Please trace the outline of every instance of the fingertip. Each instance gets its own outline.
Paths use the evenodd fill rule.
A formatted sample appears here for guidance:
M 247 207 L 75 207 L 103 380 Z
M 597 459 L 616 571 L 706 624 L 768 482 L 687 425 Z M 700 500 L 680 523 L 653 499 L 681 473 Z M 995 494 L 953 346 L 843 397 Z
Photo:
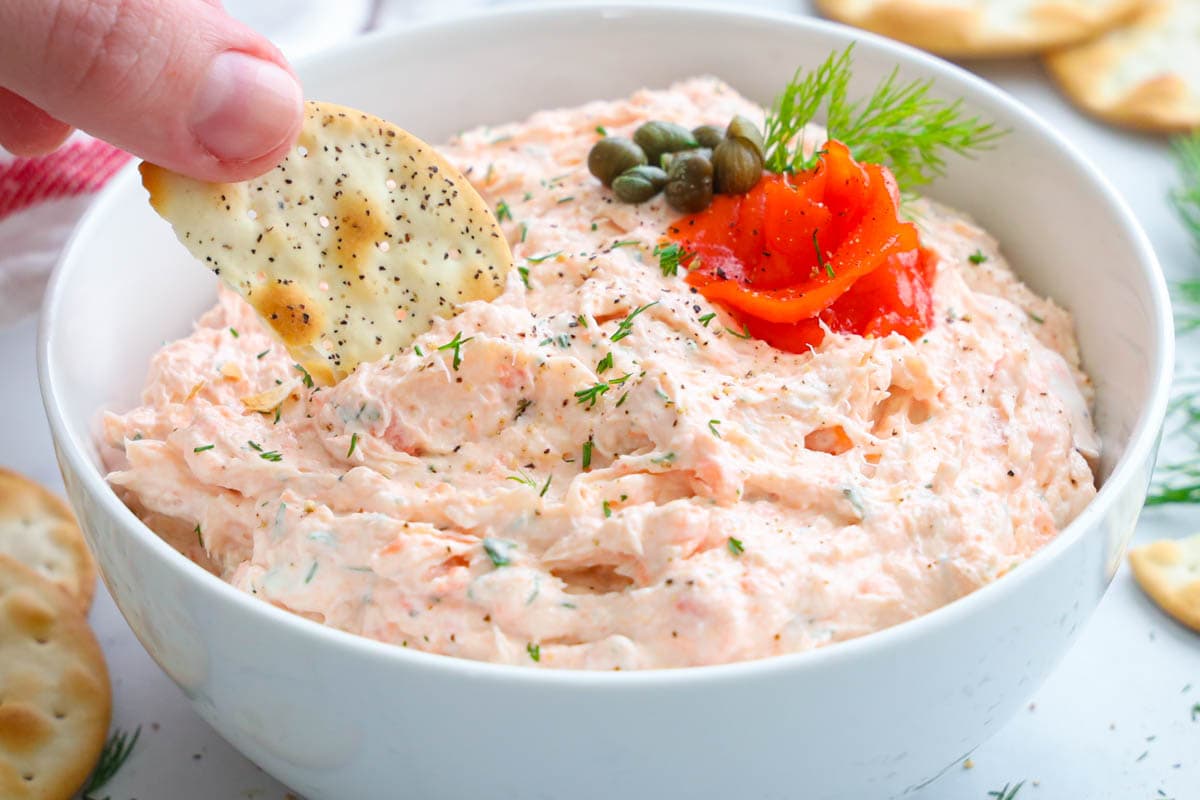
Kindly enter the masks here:
M 210 63 L 192 101 L 188 122 L 189 128 L 201 148 L 230 170 L 239 174 L 273 164 L 294 142 L 302 121 L 304 96 L 294 74 L 277 63 L 235 49 L 217 54 Z
M 48 154 L 56 149 L 69 137 L 73 130 L 72 126 L 56 119 L 13 92 L 0 88 L 0 146 L 17 157 L 34 157 Z
M 248 160 L 236 161 L 213 159 L 209 165 L 211 177 L 205 179 L 217 182 L 228 182 L 248 180 L 259 176 L 269 171 L 278 165 L 295 145 L 303 122 L 303 113 L 297 113 L 294 123 L 282 141 L 262 156 Z

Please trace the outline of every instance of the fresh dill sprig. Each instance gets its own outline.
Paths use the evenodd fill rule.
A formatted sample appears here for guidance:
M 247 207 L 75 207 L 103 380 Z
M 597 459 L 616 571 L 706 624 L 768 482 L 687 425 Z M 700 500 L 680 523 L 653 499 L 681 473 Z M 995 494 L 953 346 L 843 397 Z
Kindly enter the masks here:
M 98 761 L 88 781 L 82 791 L 83 800 L 94 800 L 94 794 L 106 786 L 123 766 L 132 753 L 140 736 L 141 726 L 137 726 L 132 735 L 118 729 L 109 737 L 101 751 Z
M 1189 136 L 1176 139 L 1173 144 L 1180 173 L 1182 179 L 1180 185 L 1172 192 L 1171 199 L 1180 216 L 1192 237 L 1194 245 L 1200 251 L 1200 131 Z
M 1200 445 L 1200 377 L 1193 375 L 1179 375 L 1175 381 L 1175 395 L 1168 406 L 1166 428 L 1163 438 L 1165 449 L 1156 466 L 1155 474 L 1146 501 L 1146 505 L 1162 505 L 1176 503 L 1200 503 L 1200 458 L 1195 454 Z M 1200 251 L 1200 133 L 1176 140 L 1174 144 L 1181 181 L 1170 197 L 1191 236 Z M 1173 284 L 1173 293 L 1176 333 L 1182 336 L 1200 329 L 1200 279 L 1189 279 Z M 1176 452 L 1176 448 L 1183 448 L 1183 452 Z
M 730 334 L 740 339 L 750 339 L 752 335 L 749 330 L 747 324 L 743 322 L 743 329 L 739 332 L 727 327 L 724 330 Z
M 676 276 L 681 265 L 688 269 L 693 269 L 698 266 L 697 255 L 686 250 L 676 243 L 671 243 L 664 245 L 657 245 L 652 254 L 659 257 L 659 267 L 664 277 Z
M 589 387 L 575 392 L 574 395 L 581 404 L 587 403 L 589 408 L 594 407 L 599 399 L 611 388 L 610 383 L 603 381 L 599 381 Z
M 634 321 L 638 316 L 649 308 L 658 304 L 658 300 L 636 308 L 632 311 L 622 320 L 618 324 L 617 330 L 612 333 L 610 337 L 611 341 L 616 342 L 631 335 Z
M 819 230 L 814 229 L 812 237 L 813 245 L 817 258 L 818 269 L 824 271 L 830 279 L 836 278 L 836 273 L 831 264 L 827 261 L 818 241 L 818 236 Z
M 292 366 L 301 373 L 304 386 L 311 389 L 314 388 L 314 382 L 312 377 L 308 370 L 301 365 L 297 363 Z
M 453 351 L 452 360 L 452 368 L 457 372 L 462 364 L 461 349 L 463 345 L 473 340 L 473 337 L 462 338 L 462 333 L 460 331 L 455 334 L 454 338 L 450 341 L 437 347 L 437 351 Z
M 800 68 L 765 117 L 765 168 L 776 173 L 804 171 L 813 167 L 819 154 L 805 155 L 804 127 L 812 122 L 824 122 L 828 138 L 841 141 L 859 161 L 885 164 L 890 168 L 901 188 L 909 190 L 929 182 L 943 173 L 945 153 L 967 154 L 990 147 L 1005 132 L 975 116 L 966 116 L 960 100 L 949 102 L 930 96 L 932 80 L 899 81 L 896 69 L 881 81 L 867 99 L 852 100 L 847 96 L 853 67 L 853 44 L 842 51 L 833 53 L 817 68 L 808 72 Z
M 1024 784 L 1024 780 L 1010 787 L 1008 783 L 1000 790 L 988 791 L 988 797 L 998 800 L 1014 800 Z
M 515 543 L 504 540 L 489 538 L 484 538 L 482 544 L 484 551 L 493 564 L 497 568 L 512 564 L 512 554 L 516 547 Z
M 522 469 L 518 468 L 517 475 L 512 475 L 507 477 L 506 480 L 513 481 L 536 489 L 538 486 L 537 482 Z
M 1159 459 L 1145 505 L 1161 505 L 1173 503 L 1200 503 L 1200 461 L 1193 450 L 1200 446 L 1200 386 L 1195 379 L 1178 379 L 1177 383 L 1178 393 L 1168 405 L 1166 430 L 1163 438 L 1164 442 L 1178 443 L 1192 452 L 1167 459 Z
M 599 399 L 614 386 L 618 386 L 623 384 L 633 377 L 633 373 L 626 373 L 621 376 L 599 381 L 591 386 L 575 392 L 574 395 L 580 404 L 587 404 L 589 409 L 594 407 Z M 617 403 L 618 408 L 625 396 Z

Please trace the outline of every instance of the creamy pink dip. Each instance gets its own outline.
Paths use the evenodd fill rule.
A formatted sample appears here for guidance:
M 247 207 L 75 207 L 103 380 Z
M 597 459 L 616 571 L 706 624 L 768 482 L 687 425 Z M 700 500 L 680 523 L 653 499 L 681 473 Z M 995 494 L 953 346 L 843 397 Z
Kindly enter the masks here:
M 535 114 L 527 122 L 465 133 L 442 148 L 494 205 L 505 202 L 504 224 L 518 265 L 500 298 L 469 304 L 393 358 L 362 366 L 336 387 L 313 390 L 240 298 L 226 291 L 190 334 L 154 355 L 140 407 L 106 417 L 103 434 L 112 484 L 148 524 L 188 555 L 237 587 L 279 607 L 344 630 L 428 652 L 527 666 L 624 669 L 705 665 L 805 650 L 870 633 L 936 609 L 1010 571 L 1055 536 L 1096 494 L 1089 462 L 1099 451 L 1069 314 L 1017 282 L 991 238 L 962 215 L 922 200 L 911 204 L 925 243 L 939 254 L 935 326 L 920 340 L 829 335 L 815 352 L 796 356 L 729 333 L 732 321 L 675 277 L 664 277 L 651 251 L 674 216 L 660 198 L 639 206 L 616 204 L 583 163 L 599 126 L 624 136 L 650 117 L 695 125 L 763 112 L 714 79 L 697 79 L 623 100 Z M 280 413 L 248 410 L 241 399 L 283 385 Z M 827 453 L 838 426 L 853 444 L 843 453 Z M 627 314 L 652 302 L 616 336 Z

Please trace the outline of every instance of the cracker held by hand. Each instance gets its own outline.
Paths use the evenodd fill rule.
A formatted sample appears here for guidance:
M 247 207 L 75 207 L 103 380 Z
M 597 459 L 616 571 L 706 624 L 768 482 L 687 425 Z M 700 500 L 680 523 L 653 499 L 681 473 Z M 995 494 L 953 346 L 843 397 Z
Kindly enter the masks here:
M 0 796 L 6 800 L 68 800 L 84 783 L 103 747 L 111 713 L 111 692 L 104 657 L 76 601 L 48 580 L 12 559 L 0 556 L 0 699 Z
M 1145 5 L 1148 0 L 817 0 L 818 7 L 828 17 L 905 42 L 941 55 L 961 57 L 996 57 L 1032 54 L 1054 47 L 1082 41 L 1117 24 Z
M 91 602 L 96 579 L 94 561 L 72 513 L 61 499 L 41 485 L 17 473 L 0 468 L 0 554 L 15 559 L 57 584 L 76 600 L 81 610 L 86 612 Z
M 183 245 L 247 300 L 315 380 L 328 385 L 348 375 L 357 365 L 395 353 L 429 328 L 435 318 L 452 316 L 466 301 L 494 299 L 502 290 L 513 258 L 492 211 L 462 174 L 424 142 L 389 123 L 356 110 L 310 101 L 297 145 L 276 168 L 255 180 L 225 184 L 199 182 L 144 162 L 140 169 L 153 209 L 170 222 Z
M 1073 102 L 1084 110 L 1102 119 L 1128 127 L 1166 132 L 1181 132 L 1200 127 L 1200 59 L 1196 54 L 1200 49 L 1200 4 L 1193 0 L 1153 0 L 1145 12 L 1136 17 L 1128 26 L 1113 30 L 1089 42 L 1050 54 L 1046 60 L 1049 70 Z
M 1163 609 L 1178 621 L 1200 633 L 1200 533 L 1178 540 L 1161 540 L 1131 550 L 1129 558 L 1134 575 L 1142 589 Z

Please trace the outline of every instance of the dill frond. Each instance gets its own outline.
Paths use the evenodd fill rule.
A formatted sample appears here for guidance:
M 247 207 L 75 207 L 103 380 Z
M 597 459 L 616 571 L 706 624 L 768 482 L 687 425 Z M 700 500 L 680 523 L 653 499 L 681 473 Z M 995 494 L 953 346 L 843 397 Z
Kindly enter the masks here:
M 106 742 L 102 750 L 97 763 L 88 781 L 82 791 L 82 797 L 86 800 L 91 800 L 93 795 L 107 785 L 122 767 L 134 750 L 142 729 L 139 725 L 132 735 L 119 730 L 115 731 Z
M 813 168 L 818 154 L 805 155 L 803 131 L 807 123 L 823 120 L 829 137 L 845 144 L 857 160 L 887 165 L 902 189 L 910 190 L 929 182 L 944 173 L 946 153 L 954 153 L 969 157 L 973 152 L 990 148 L 1006 132 L 963 111 L 961 99 L 949 102 L 931 96 L 932 80 L 899 81 L 896 69 L 882 80 L 867 99 L 852 100 L 847 96 L 853 65 L 853 45 L 832 54 L 812 72 L 799 69 L 767 115 L 765 126 L 765 167 L 772 172 L 794 172 Z
M 1173 144 L 1181 179 L 1180 185 L 1172 192 L 1171 199 L 1191 237 L 1196 248 L 1200 251 L 1200 131 L 1185 137 L 1177 138 Z M 1197 284 L 1197 296 L 1200 296 L 1200 284 Z
M 1200 375 L 1186 374 L 1176 376 L 1174 395 L 1168 409 L 1163 441 L 1164 451 L 1160 456 L 1146 501 L 1146 505 L 1162 505 L 1176 503 L 1200 503 L 1200 458 L 1196 455 L 1200 447 Z M 1182 221 L 1200 251 L 1200 133 L 1175 140 L 1174 145 L 1181 183 L 1171 192 L 1171 199 Z M 1187 279 L 1174 284 L 1172 290 L 1176 332 L 1181 336 L 1200 330 L 1200 279 Z

